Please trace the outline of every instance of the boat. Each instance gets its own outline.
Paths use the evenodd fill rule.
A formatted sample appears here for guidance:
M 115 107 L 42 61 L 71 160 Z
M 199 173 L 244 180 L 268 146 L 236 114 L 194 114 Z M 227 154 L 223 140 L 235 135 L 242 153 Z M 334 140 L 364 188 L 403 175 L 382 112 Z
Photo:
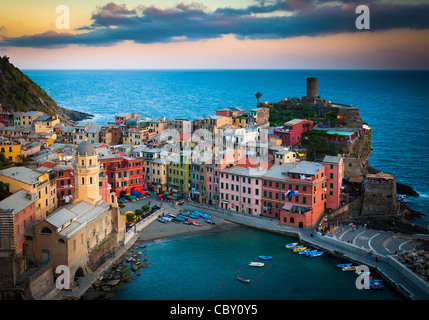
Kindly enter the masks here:
M 190 213 L 186 211 L 181 211 L 180 214 L 184 216 L 188 217 Z
M 344 266 L 346 267 L 342 267 L 342 271 L 354 271 L 356 270 L 356 266 Z
M 169 222 L 163 218 L 159 217 L 157 220 L 163 223 Z
M 194 221 L 192 221 L 192 224 L 196 226 L 201 226 L 202 224 L 198 222 Z
M 248 282 L 246 283 L 250 282 L 250 279 L 246 277 L 242 276 L 237 276 L 237 280 L 244 282 Z
M 172 221 L 173 219 L 174 218 L 167 216 L 163 216 L 165 217 L 161 217 L 168 222 Z
M 311 250 L 308 248 L 304 250 L 302 250 L 298 252 L 300 255 L 305 254 Z
M 263 267 L 264 265 L 264 263 L 260 262 L 252 262 L 252 261 L 247 265 L 254 267 Z
M 196 219 L 200 218 L 198 217 L 200 216 L 193 213 L 191 213 L 187 216 L 189 216 L 189 218 Z
M 210 219 L 207 219 L 206 222 L 210 224 L 215 224 L 216 222 Z
M 299 244 L 297 243 L 289 243 L 291 244 L 286 244 L 285 247 L 288 248 L 294 247 Z
M 324 251 L 318 251 L 318 252 L 310 254 L 309 256 L 312 257 L 316 257 L 320 256 L 324 254 Z
M 296 245 L 289 248 L 291 249 L 292 250 L 303 247 L 305 245 Z
M 308 256 L 311 254 L 313 254 L 317 252 L 317 250 L 311 250 L 307 252 L 306 251 L 305 255 Z
M 190 220 L 186 220 L 182 222 L 184 223 L 182 224 L 189 225 L 193 224 L 193 221 Z
M 270 260 L 273 258 L 270 256 L 259 256 L 258 258 L 262 260 Z
M 303 250 L 307 249 L 307 247 L 301 247 L 293 249 L 293 252 L 299 252 Z
M 347 267 L 352 265 L 352 263 L 347 263 L 343 264 L 341 264 L 335 265 L 339 268 Z

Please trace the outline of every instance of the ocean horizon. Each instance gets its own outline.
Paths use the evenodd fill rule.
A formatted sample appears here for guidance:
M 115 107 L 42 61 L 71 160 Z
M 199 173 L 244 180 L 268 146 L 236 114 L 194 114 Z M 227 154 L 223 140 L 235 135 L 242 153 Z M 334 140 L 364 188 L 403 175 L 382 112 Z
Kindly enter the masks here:
M 429 149 L 426 145 L 429 137 L 429 103 L 429 70 L 402 70 L 272 69 L 118 69 L 45 70 L 39 69 L 26 69 L 22 71 L 42 88 L 62 107 L 95 115 L 92 119 L 86 121 L 106 124 L 114 119 L 115 114 L 121 112 L 135 112 L 150 118 L 183 118 L 191 120 L 208 115 L 213 115 L 218 109 L 236 106 L 247 110 L 256 107 L 255 92 L 262 92 L 261 102 L 277 102 L 288 97 L 301 97 L 306 95 L 306 77 L 314 77 L 318 78 L 318 94 L 324 99 L 333 102 L 352 105 L 359 108 L 361 117 L 372 129 L 372 144 L 373 150 L 369 160 L 370 166 L 386 173 L 393 174 L 398 182 L 411 186 L 419 193 L 420 197 L 405 197 L 409 203 L 409 207 L 427 215 L 414 221 L 427 227 L 429 223 L 429 182 L 425 177 L 429 176 Z

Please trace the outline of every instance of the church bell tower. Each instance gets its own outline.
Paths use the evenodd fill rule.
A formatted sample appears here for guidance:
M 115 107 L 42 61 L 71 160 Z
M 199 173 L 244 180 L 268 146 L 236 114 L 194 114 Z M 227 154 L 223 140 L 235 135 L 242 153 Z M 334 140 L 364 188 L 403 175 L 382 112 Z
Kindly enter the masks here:
M 76 151 L 74 167 L 75 181 L 75 193 L 73 202 L 85 201 L 95 205 L 103 201 L 99 191 L 99 171 L 100 173 L 98 157 L 94 147 L 91 143 L 85 140 L 80 143 Z

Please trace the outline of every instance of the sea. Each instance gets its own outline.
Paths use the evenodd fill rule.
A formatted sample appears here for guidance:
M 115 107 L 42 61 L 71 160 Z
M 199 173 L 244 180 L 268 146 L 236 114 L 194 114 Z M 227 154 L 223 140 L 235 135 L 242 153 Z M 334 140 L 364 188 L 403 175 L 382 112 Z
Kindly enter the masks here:
M 429 71 L 357 70 L 22 70 L 26 74 L 52 97 L 61 107 L 93 114 L 92 122 L 107 124 L 118 112 L 134 112 L 150 118 L 184 118 L 190 120 L 214 114 L 218 109 L 237 106 L 247 110 L 256 107 L 255 92 L 262 92 L 261 102 L 277 102 L 289 97 L 301 97 L 306 95 L 306 77 L 317 77 L 319 95 L 324 99 L 333 102 L 352 105 L 359 108 L 361 117 L 372 129 L 372 153 L 369 160 L 371 166 L 385 173 L 393 174 L 397 181 L 411 186 L 418 193 L 418 197 L 404 196 L 410 208 L 423 213 L 424 217 L 413 219 L 417 224 L 429 226 Z M 143 276 L 126 287 L 117 295 L 118 299 L 208 299 L 215 292 L 220 299 L 235 299 L 239 294 L 254 299 L 365 299 L 369 295 L 377 299 L 396 299 L 396 295 L 388 290 L 365 292 L 356 289 L 353 284 L 341 286 L 339 281 L 347 283 L 353 280 L 349 275 L 339 272 L 332 265 L 336 263 L 335 259 L 325 256 L 311 260 L 284 252 L 284 243 L 291 240 L 254 230 L 246 230 L 233 233 L 166 242 L 151 246 L 149 252 L 152 267 L 146 269 Z M 230 277 L 256 255 L 272 253 L 276 257 L 275 262 L 251 287 L 243 290 L 238 282 L 229 283 Z M 285 285 L 279 286 L 280 277 Z

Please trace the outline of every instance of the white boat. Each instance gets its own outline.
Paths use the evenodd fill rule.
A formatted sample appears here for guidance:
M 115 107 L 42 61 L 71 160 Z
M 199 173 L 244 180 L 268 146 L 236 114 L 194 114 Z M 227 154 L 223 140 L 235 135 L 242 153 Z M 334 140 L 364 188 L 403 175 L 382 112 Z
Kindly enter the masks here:
M 254 267 L 263 267 L 264 265 L 264 263 L 260 262 L 252 262 L 252 261 L 247 265 Z
M 286 244 L 285 246 L 286 248 L 290 248 L 294 247 L 299 243 L 289 243 L 291 244 Z

